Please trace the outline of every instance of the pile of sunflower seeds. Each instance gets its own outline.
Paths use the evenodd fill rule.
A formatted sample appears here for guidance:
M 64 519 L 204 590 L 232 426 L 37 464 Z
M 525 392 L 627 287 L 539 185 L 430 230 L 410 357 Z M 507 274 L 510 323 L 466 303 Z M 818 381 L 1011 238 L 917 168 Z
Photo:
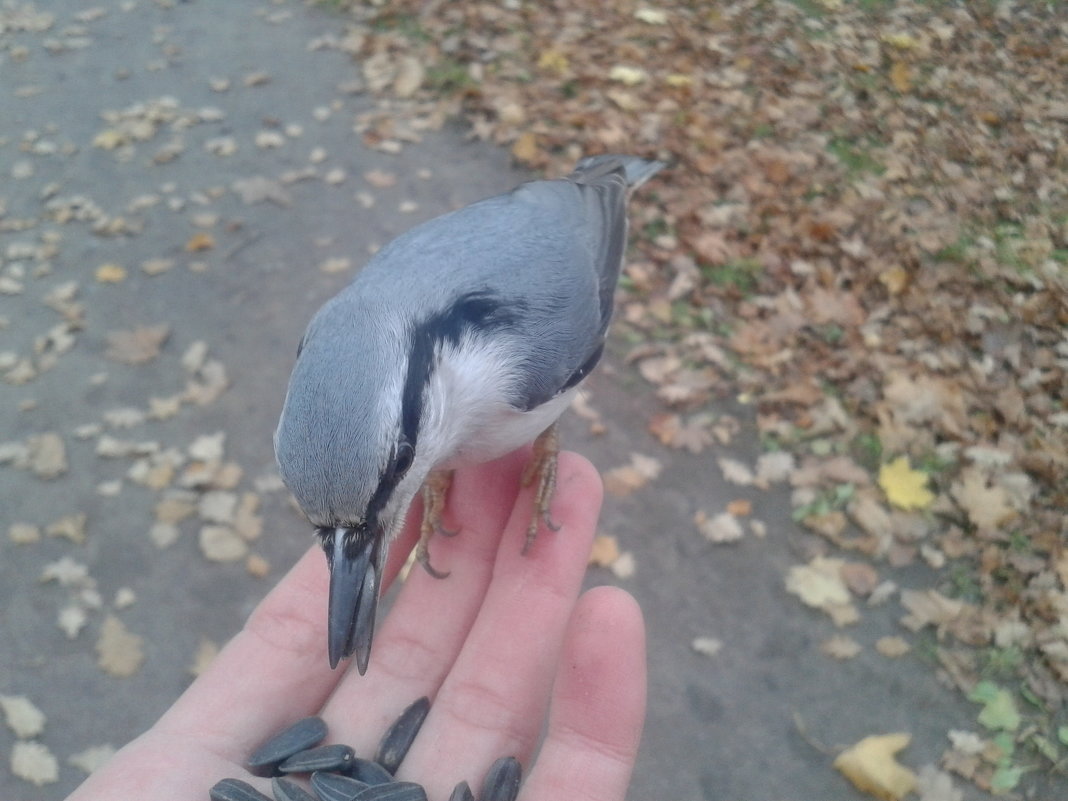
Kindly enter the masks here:
M 350 746 L 341 744 L 319 745 L 327 736 L 326 723 L 320 717 L 307 717 L 293 724 L 269 739 L 250 756 L 246 766 L 253 775 L 271 778 L 274 801 L 429 801 L 425 789 L 417 783 L 396 780 L 394 776 L 415 738 L 429 710 L 429 700 L 425 696 L 412 703 L 386 731 L 373 760 L 358 757 Z M 515 801 L 521 780 L 521 766 L 515 757 L 503 757 L 495 762 L 486 775 L 479 801 Z M 248 783 L 237 778 L 225 778 L 210 789 L 210 801 L 272 801 L 268 797 Z M 461 781 L 451 793 L 449 801 L 476 801 L 467 781 Z M 310 775 L 311 792 L 289 778 L 294 775 Z

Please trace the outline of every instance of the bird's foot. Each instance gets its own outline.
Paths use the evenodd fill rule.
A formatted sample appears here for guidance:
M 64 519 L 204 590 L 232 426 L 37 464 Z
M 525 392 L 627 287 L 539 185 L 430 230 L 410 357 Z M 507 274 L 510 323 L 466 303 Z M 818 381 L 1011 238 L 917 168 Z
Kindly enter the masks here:
M 550 508 L 556 485 L 557 475 L 557 462 L 559 450 L 558 423 L 554 423 L 540 434 L 533 444 L 533 452 L 531 460 L 525 467 L 521 480 L 523 486 L 529 486 L 536 483 L 533 512 L 522 551 L 525 556 L 535 541 L 541 520 L 552 531 L 560 530 L 560 525 L 553 521 L 550 514 Z
M 454 537 L 458 532 L 446 528 L 442 522 L 446 500 L 452 477 L 452 471 L 437 471 L 429 475 L 422 489 L 424 508 L 419 541 L 416 547 L 416 559 L 431 576 L 440 579 L 446 578 L 450 573 L 436 570 L 431 564 L 428 544 L 431 537 L 436 533 Z

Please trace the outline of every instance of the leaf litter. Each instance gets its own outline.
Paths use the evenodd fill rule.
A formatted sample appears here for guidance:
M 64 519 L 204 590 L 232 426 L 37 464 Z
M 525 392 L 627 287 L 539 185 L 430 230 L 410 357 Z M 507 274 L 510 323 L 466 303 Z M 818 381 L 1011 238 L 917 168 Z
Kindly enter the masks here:
M 920 561 L 939 572 L 928 590 L 966 602 L 919 611 L 917 595 L 901 595 L 941 636 L 937 652 L 961 691 L 970 692 L 982 661 L 996 657 L 994 631 L 1009 614 L 1028 630 L 1012 672 L 1016 692 L 1040 698 L 1050 713 L 1063 707 L 1068 679 L 1068 636 L 1053 609 L 1068 609 L 1068 578 L 1056 569 L 1067 527 L 1068 419 L 1062 387 L 1068 386 L 1068 215 L 1068 170 L 1059 144 L 1068 113 L 1063 21 L 1052 6 L 1008 0 L 1001 4 L 827 3 L 658 4 L 650 8 L 600 7 L 596 13 L 564 1 L 553 15 L 529 15 L 522 4 L 391 4 L 387 11 L 350 3 L 352 23 L 344 50 L 363 62 L 367 87 L 390 113 L 367 112 L 356 126 L 368 146 L 394 150 L 444 114 L 461 114 L 475 136 L 510 148 L 517 162 L 551 174 L 565 173 L 579 154 L 609 150 L 648 154 L 672 161 L 671 179 L 633 205 L 638 244 L 625 269 L 616 329 L 633 347 L 631 361 L 669 409 L 650 419 L 650 432 L 665 446 L 699 453 L 722 441 L 714 430 L 721 398 L 742 399 L 781 468 L 771 475 L 794 484 L 795 517 L 831 547 L 856 553 L 890 575 Z M 392 91 L 399 63 L 415 55 L 427 76 L 410 97 Z M 723 470 L 736 484 L 771 486 L 758 468 L 727 462 Z M 834 576 L 792 571 L 794 592 L 820 595 L 809 584 L 836 586 Z M 891 600 L 900 580 L 882 579 L 868 602 Z M 976 447 L 998 450 L 998 462 L 978 464 L 968 454 Z M 1048 715 L 1032 718 L 1051 741 Z M 825 469 L 835 458 L 848 460 L 849 470 Z M 622 492 L 642 491 L 623 473 Z M 990 776 L 970 776 L 989 789 Z

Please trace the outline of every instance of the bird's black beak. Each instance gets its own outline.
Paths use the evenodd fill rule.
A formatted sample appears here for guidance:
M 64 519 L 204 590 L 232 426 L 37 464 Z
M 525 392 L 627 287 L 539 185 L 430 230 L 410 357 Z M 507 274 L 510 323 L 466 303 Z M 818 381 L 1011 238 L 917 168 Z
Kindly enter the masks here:
M 363 675 L 367 669 L 374 631 L 384 559 L 384 532 L 377 526 L 362 525 L 357 527 L 342 527 L 318 530 L 330 570 L 328 621 L 328 648 L 330 665 L 333 670 L 343 658 L 354 655 L 359 673 Z

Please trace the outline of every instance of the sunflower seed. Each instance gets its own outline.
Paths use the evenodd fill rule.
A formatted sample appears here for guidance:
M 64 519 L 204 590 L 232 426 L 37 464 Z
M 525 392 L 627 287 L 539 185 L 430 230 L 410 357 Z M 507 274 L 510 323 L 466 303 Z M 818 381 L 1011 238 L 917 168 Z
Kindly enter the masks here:
M 480 801 L 514 801 L 518 794 L 521 778 L 521 765 L 515 757 L 502 757 L 493 763 L 484 780 Z
M 392 774 L 395 774 L 413 742 L 429 710 L 430 702 L 427 697 L 422 697 L 414 702 L 402 712 L 398 719 L 392 724 L 383 737 L 374 760 Z
M 354 755 L 353 749 L 346 745 L 326 745 L 312 748 L 302 751 L 288 758 L 279 765 L 278 769 L 284 773 L 311 773 L 317 771 L 347 772 L 353 761 Z
M 346 774 L 369 785 L 378 785 L 393 782 L 394 778 L 386 769 L 376 762 L 355 756 Z
M 272 779 L 272 790 L 276 801 L 317 801 L 317 799 L 294 782 L 277 777 Z
M 325 772 L 314 772 L 311 777 L 312 787 L 323 801 L 353 801 L 363 791 L 370 786 L 365 783 L 349 777 Z
M 247 766 L 253 775 L 268 776 L 273 775 L 278 764 L 295 754 L 318 745 L 325 738 L 327 731 L 326 724 L 321 718 L 312 716 L 298 721 L 272 737 L 255 750 L 248 761 Z
M 210 801 L 272 801 L 269 797 L 261 793 L 246 782 L 232 778 L 225 778 L 216 783 L 209 791 Z
M 454 789 L 448 800 L 450 801 L 474 801 L 474 796 L 467 781 L 461 781 Z
M 428 801 L 425 790 L 420 784 L 409 782 L 395 782 L 389 784 L 377 785 L 369 787 L 356 796 L 352 801 Z

